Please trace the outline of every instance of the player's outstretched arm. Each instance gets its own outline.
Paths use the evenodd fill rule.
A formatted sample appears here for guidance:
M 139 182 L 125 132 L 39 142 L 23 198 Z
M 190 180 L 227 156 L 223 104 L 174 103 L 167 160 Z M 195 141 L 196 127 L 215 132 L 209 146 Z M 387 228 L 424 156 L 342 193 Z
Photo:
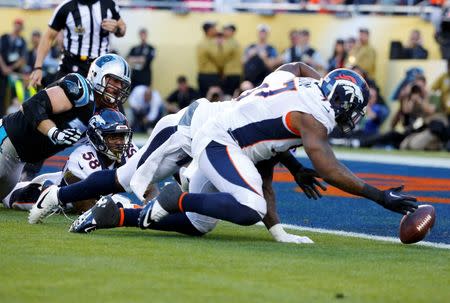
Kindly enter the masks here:
M 376 188 L 366 183 L 361 179 L 356 176 L 341 163 L 336 158 L 328 142 L 328 138 L 326 130 L 322 125 L 309 114 L 299 113 L 299 118 L 296 122 L 301 130 L 303 143 L 305 150 L 312 162 L 319 175 L 328 183 L 336 187 L 349 193 L 367 198 L 375 202 L 392 211 L 404 214 L 408 212 L 412 212 L 417 208 L 416 199 L 417 198 L 400 193 L 403 188 L 394 188 L 383 191 Z
M 276 71 L 285 71 L 289 72 L 293 74 L 297 77 L 308 77 L 313 78 L 319 80 L 321 77 L 319 73 L 312 67 L 304 63 L 300 62 L 293 62 L 295 63 L 290 63 L 284 64 L 277 69 Z

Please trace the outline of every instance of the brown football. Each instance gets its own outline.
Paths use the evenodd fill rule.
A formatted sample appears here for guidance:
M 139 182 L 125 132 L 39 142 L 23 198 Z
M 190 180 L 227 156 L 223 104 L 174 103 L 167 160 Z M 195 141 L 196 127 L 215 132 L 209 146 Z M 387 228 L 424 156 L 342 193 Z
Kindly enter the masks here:
M 435 210 L 433 206 L 429 205 L 420 205 L 414 213 L 410 213 L 406 215 L 401 219 L 399 232 L 399 236 L 402 243 L 407 244 L 415 243 L 423 240 L 433 226 L 435 222 Z

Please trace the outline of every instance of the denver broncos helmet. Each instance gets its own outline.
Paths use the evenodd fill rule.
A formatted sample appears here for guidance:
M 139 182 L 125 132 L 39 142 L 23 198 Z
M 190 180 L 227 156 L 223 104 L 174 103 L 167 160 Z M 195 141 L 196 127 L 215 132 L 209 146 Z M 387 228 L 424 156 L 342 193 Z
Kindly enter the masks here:
M 330 72 L 321 79 L 319 85 L 324 95 L 330 103 L 335 113 L 335 120 L 337 124 L 345 134 L 351 132 L 365 114 L 364 110 L 368 103 L 369 97 L 369 87 L 365 80 L 358 74 L 351 70 L 342 68 L 340 69 L 336 69 Z
M 118 111 L 111 109 L 105 108 L 96 113 L 89 121 L 89 125 L 87 131 L 87 138 L 97 151 L 105 155 L 112 160 L 116 161 L 120 161 L 123 155 L 131 145 L 132 132 L 124 115 Z

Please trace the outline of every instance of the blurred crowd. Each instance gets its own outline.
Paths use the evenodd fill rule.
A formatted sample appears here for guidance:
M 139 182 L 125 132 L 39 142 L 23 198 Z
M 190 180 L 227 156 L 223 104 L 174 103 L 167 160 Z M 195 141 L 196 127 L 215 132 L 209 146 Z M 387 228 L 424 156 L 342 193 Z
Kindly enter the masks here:
M 163 97 L 152 83 L 152 62 L 156 55 L 157 47 L 149 44 L 147 31 L 144 27 L 137 33 L 140 42 L 131 48 L 126 56 L 132 70 L 132 90 L 125 110 L 134 130 L 138 132 L 150 132 L 160 118 L 167 114 L 177 112 L 198 98 L 205 97 L 212 101 L 229 100 L 244 91 L 258 86 L 268 74 L 284 63 L 302 61 L 312 66 L 323 75 L 336 68 L 352 68 L 363 76 L 370 86 L 370 98 L 365 119 L 351 136 L 345 136 L 337 131 L 332 134 L 332 144 L 356 147 L 377 147 L 422 150 L 450 150 L 449 138 L 450 102 L 450 60 L 446 72 L 433 83 L 428 83 L 424 72 L 417 68 L 410 69 L 390 100 L 395 100 L 388 105 L 375 80 L 377 54 L 370 40 L 370 31 L 366 28 L 360 28 L 351 36 L 336 40 L 330 58 L 325 58 L 311 43 L 311 33 L 307 28 L 293 29 L 286 33 L 290 46 L 280 52 L 278 47 L 270 43 L 271 28 L 265 24 L 259 24 L 256 29 L 255 41 L 243 46 L 234 38 L 238 29 L 233 23 L 220 26 L 215 22 L 209 21 L 201 25 L 203 36 L 196 47 L 198 79 L 189 79 L 181 74 L 176 76 L 173 91 Z M 1 36 L 0 41 L 0 112 L 2 116 L 18 109 L 24 100 L 36 93 L 36 89 L 28 87 L 28 79 L 34 65 L 36 51 L 42 33 L 33 31 L 28 44 L 22 35 L 24 21 L 16 18 L 10 32 Z M 420 30 L 413 30 L 401 45 L 391 44 L 391 59 L 426 59 L 429 53 L 423 44 Z M 42 69 L 44 74 L 43 87 L 54 82 L 63 45 L 60 37 L 45 59 Z M 381 131 L 384 123 L 390 123 L 387 131 Z

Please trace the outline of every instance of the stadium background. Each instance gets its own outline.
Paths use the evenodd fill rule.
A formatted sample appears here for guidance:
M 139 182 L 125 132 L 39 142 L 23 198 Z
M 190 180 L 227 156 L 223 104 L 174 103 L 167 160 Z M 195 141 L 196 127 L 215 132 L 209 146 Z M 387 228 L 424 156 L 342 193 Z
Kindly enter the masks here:
M 156 47 L 156 56 L 152 64 L 154 82 L 153 86 L 165 96 L 176 86 L 176 77 L 181 74 L 186 75 L 192 84 L 196 86 L 196 45 L 203 35 L 201 28 L 202 23 L 208 20 L 218 21 L 219 26 L 232 22 L 237 26 L 236 38 L 243 47 L 256 40 L 256 25 L 264 23 L 271 27 L 269 42 L 281 52 L 289 45 L 288 32 L 294 28 L 308 28 L 311 33 L 311 45 L 315 47 L 324 58 L 330 57 L 336 39 L 357 36 L 359 27 L 367 27 L 370 31 L 370 40 L 377 53 L 376 79 L 384 96 L 389 96 L 404 76 L 406 69 L 413 67 L 423 67 L 428 83 L 432 83 L 436 78 L 446 70 L 445 61 L 440 59 L 439 47 L 433 37 L 435 29 L 432 24 L 417 16 L 367 16 L 340 17 L 326 14 L 277 14 L 273 16 L 263 16 L 252 13 L 229 13 L 191 12 L 185 15 L 175 14 L 169 11 L 144 9 L 122 8 L 121 14 L 127 25 L 127 34 L 122 38 L 112 38 L 111 47 L 119 50 L 119 54 L 126 56 L 130 48 L 138 42 L 138 30 L 143 27 L 149 31 L 149 42 Z M 23 18 L 25 22 L 24 36 L 27 40 L 34 29 L 45 31 L 53 9 L 35 10 L 26 10 L 15 8 L 1 8 L 0 13 L 3 31 L 8 31 L 15 18 Z M 429 51 L 428 60 L 389 60 L 390 42 L 395 40 L 405 42 L 412 29 L 418 29 L 422 32 L 423 44 Z
M 363 150 L 338 150 L 338 157 L 360 177 L 383 188 L 405 184 L 409 193 L 419 196 L 422 202 L 433 203 L 437 210 L 437 220 L 435 228 L 426 240 L 444 243 L 440 249 L 415 245 L 411 246 L 317 233 L 318 229 L 293 231 L 308 236 L 317 242 L 312 246 L 285 245 L 274 242 L 263 227 L 239 227 L 224 223 L 203 239 L 161 232 L 120 229 L 100 231 L 87 236 L 66 233 L 69 223 L 63 216 L 54 216 L 40 226 L 26 224 L 26 213 L 0 208 L 0 269 L 0 302 L 79 302 L 85 300 L 96 302 L 195 302 L 202 300 L 218 302 L 293 302 L 297 301 L 316 302 L 449 302 L 450 192 L 450 158 L 447 152 L 398 152 Z M 124 8 L 121 14 L 129 27 L 126 36 L 120 40 L 114 39 L 111 45 L 123 55 L 138 41 L 137 32 L 142 26 L 148 29 L 150 43 L 156 46 L 157 54 L 152 66 L 155 86 L 165 97 L 172 88 L 179 73 L 187 75 L 191 84 L 196 84 L 195 44 L 202 38 L 201 24 L 207 20 L 215 20 L 221 25 L 232 21 L 238 27 L 237 38 L 243 47 L 255 40 L 257 23 L 268 23 L 271 27 L 270 41 L 281 52 L 288 44 L 288 33 L 291 28 L 308 28 L 311 33 L 311 43 L 326 59 L 330 56 L 335 39 L 356 36 L 360 26 L 368 27 L 371 32 L 370 40 L 377 52 L 377 81 L 387 98 L 404 75 L 406 69 L 413 66 L 423 67 L 429 84 L 445 70 L 445 62 L 441 60 L 432 25 L 419 17 L 405 16 L 357 16 L 346 18 L 320 14 L 280 14 L 268 16 L 247 13 L 231 14 L 202 13 L 192 12 L 184 16 L 165 11 Z M 275 187 L 282 222 L 305 227 L 396 237 L 400 216 L 386 211 L 371 201 L 348 196 L 331 187 L 320 201 L 307 200 L 284 168 L 276 168 Z M 52 10 L 25 10 L 13 8 L 0 8 L 0 32 L 8 32 L 15 18 L 23 18 L 25 23 L 24 37 L 28 40 L 33 29 L 45 30 Z M 388 60 L 390 40 L 406 41 L 411 29 L 420 29 L 429 55 L 428 60 Z M 68 154 L 68 150 L 47 160 L 43 171 L 60 170 Z M 299 159 L 309 165 L 304 153 L 299 152 Z M 140 144 L 147 138 L 140 136 Z

